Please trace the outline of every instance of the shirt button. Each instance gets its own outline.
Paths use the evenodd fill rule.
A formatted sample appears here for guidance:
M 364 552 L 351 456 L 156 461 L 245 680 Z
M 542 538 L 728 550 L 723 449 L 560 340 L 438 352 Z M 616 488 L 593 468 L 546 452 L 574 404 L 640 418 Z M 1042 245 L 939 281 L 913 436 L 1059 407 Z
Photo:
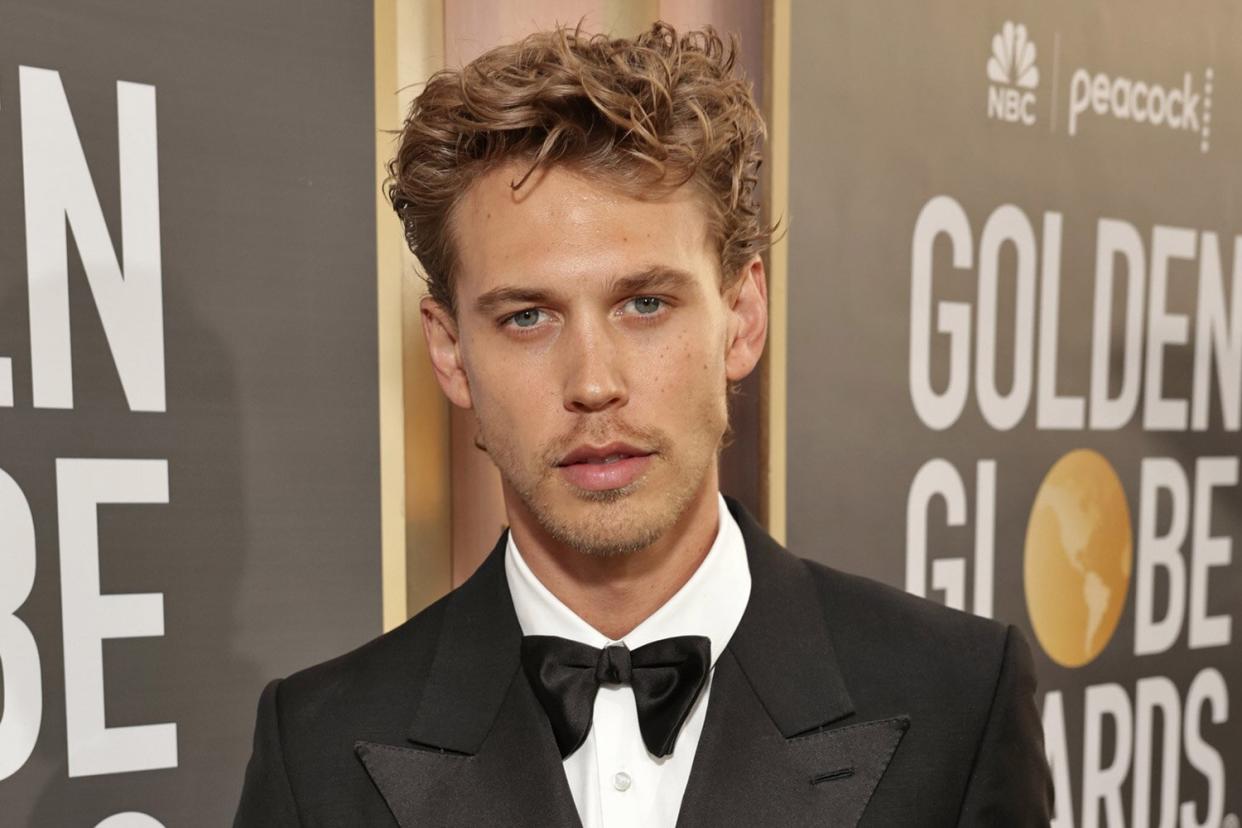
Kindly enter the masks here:
M 613 783 L 616 790 L 620 792 L 625 792 L 631 787 L 632 783 L 631 775 L 623 771 L 615 774 L 613 779 Z

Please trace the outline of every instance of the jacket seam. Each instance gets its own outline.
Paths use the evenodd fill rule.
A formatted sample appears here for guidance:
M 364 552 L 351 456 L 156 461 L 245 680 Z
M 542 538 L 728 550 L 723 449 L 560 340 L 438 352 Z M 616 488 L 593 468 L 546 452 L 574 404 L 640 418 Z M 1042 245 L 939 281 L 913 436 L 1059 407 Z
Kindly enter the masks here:
M 963 813 L 969 799 L 969 795 L 973 785 L 981 755 L 991 727 L 1000 689 L 1001 679 L 1004 673 L 1014 629 L 1013 625 L 1008 625 L 994 682 L 989 706 L 972 760 L 967 780 L 959 806 L 956 824 L 960 825 Z
M 283 686 L 283 681 L 277 683 L 273 691 L 273 705 L 277 742 L 277 746 L 280 752 L 280 765 L 282 780 L 299 827 L 305 824 L 302 816 L 302 812 L 293 789 L 285 759 L 286 753 L 286 748 L 279 701 L 280 691 Z
M 422 754 L 464 761 L 476 759 L 476 754 L 467 754 L 431 746 L 413 746 L 409 747 L 366 741 L 362 740 L 356 743 L 356 746 L 364 746 L 369 750 L 383 751 L 400 755 L 417 755 Z
M 898 725 L 903 734 L 909 728 L 910 718 L 906 713 L 893 716 L 860 722 L 836 728 L 829 726 L 819 728 L 786 738 L 789 743 L 812 739 L 830 734 L 837 735 L 861 728 L 870 727 L 882 724 L 887 725 Z

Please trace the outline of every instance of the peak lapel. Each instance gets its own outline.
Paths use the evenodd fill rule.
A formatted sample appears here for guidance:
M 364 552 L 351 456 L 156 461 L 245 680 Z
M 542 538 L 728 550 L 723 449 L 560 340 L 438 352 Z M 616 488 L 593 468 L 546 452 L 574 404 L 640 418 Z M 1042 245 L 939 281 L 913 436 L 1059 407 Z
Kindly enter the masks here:
M 787 739 L 779 732 L 731 653 L 727 649 L 716 663 L 707 717 L 677 824 L 678 828 L 698 828 L 723 825 L 856 826 L 909 723 L 905 717 L 843 725 Z
M 424 690 L 404 745 L 359 741 L 355 751 L 402 828 L 431 825 L 578 825 L 578 818 L 556 745 L 545 717 L 519 668 L 521 632 L 510 599 L 503 563 L 507 534 L 503 536 L 479 570 L 448 599 L 443 626 Z
M 817 588 L 805 563 L 777 544 L 738 503 L 727 499 L 744 538 L 752 581 L 751 593 L 743 618 L 728 645 L 762 705 L 781 732 L 787 738 L 831 724 L 853 714 L 854 707 L 842 677 Z
M 492 729 L 476 754 L 463 754 L 418 747 L 359 742 L 355 749 L 401 828 L 424 828 L 428 826 L 472 826 L 499 825 L 541 828 L 548 826 L 579 826 L 579 819 L 553 737 L 523 675 L 514 677 Z
M 450 597 L 437 647 L 425 688 L 408 733 L 410 742 L 463 754 L 476 754 L 487 737 L 510 689 L 510 684 L 520 665 L 521 631 L 513 607 L 504 570 L 504 559 L 507 536 L 505 531 L 481 567 Z
M 707 716 L 679 817 L 678 828 L 725 824 L 856 825 L 910 723 L 904 716 L 866 722 L 853 722 L 854 707 L 841 674 L 817 589 L 805 564 L 775 543 L 737 503 L 727 500 L 745 539 L 752 578 L 751 596 L 741 623 L 715 667 Z

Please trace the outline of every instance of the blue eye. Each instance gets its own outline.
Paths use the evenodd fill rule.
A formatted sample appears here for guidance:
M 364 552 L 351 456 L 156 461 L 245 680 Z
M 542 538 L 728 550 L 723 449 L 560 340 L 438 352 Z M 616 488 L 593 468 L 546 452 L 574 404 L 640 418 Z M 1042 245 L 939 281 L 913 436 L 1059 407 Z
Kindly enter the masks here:
M 519 328 L 526 328 L 533 327 L 540 319 L 542 312 L 538 309 L 533 308 L 520 311 L 508 318 Z
M 642 315 L 648 315 L 656 313 L 663 305 L 663 300 L 657 297 L 638 297 L 631 300 L 636 311 Z

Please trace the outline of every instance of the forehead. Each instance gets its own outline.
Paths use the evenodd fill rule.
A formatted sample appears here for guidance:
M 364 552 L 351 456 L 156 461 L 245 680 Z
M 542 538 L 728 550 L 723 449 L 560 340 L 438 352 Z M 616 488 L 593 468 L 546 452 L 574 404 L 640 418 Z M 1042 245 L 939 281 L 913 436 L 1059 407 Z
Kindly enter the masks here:
M 687 185 L 655 199 L 637 198 L 603 182 L 558 166 L 540 169 L 516 191 L 510 184 L 524 175 L 525 167 L 507 164 L 478 177 L 458 204 L 453 219 L 459 266 L 455 281 L 457 298 L 464 301 L 503 284 L 521 283 L 587 289 L 594 283 L 652 267 L 672 268 L 716 278 L 704 201 Z

